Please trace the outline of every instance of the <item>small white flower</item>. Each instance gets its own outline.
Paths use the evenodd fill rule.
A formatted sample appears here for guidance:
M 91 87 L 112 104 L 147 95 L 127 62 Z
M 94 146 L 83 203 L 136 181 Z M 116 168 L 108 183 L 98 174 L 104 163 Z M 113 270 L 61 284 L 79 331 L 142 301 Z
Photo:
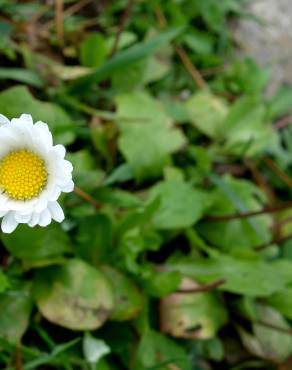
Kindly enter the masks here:
M 0 114 L 0 217 L 3 217 L 1 226 L 4 233 L 12 233 L 19 223 L 25 223 L 32 227 L 39 225 L 44 227 L 51 223 L 52 219 L 58 222 L 62 222 L 64 218 L 64 213 L 57 200 L 62 192 L 71 192 L 74 187 L 72 179 L 72 164 L 65 159 L 65 148 L 61 145 L 53 145 L 52 135 L 46 123 L 39 121 L 34 124 L 31 116 L 23 113 L 19 118 L 15 118 L 10 121 L 4 116 Z

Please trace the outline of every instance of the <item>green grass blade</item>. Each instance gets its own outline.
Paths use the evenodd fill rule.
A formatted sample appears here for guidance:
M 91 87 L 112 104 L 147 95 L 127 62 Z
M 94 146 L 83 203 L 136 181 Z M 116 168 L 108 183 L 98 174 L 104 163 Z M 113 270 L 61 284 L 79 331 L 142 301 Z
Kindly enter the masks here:
M 0 70 L 0 79 L 6 80 L 6 79 L 20 82 L 36 87 L 43 87 L 43 82 L 41 79 L 34 71 L 26 69 L 18 68 L 9 68 L 1 67 Z
M 100 67 L 96 69 L 91 73 L 78 79 L 73 83 L 69 89 L 70 92 L 79 92 L 91 85 L 99 82 L 107 78 L 114 72 L 124 67 L 128 66 L 137 62 L 152 54 L 163 45 L 169 42 L 181 33 L 183 28 L 175 28 L 166 31 L 153 38 L 150 40 L 139 43 L 119 53 L 111 59 L 110 59 Z

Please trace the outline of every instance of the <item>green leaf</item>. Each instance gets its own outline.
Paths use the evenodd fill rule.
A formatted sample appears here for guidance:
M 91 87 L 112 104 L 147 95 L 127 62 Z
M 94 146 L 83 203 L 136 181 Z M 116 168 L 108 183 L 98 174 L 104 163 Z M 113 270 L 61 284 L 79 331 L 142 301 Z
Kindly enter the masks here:
M 269 102 L 268 105 L 268 115 L 270 120 L 274 120 L 279 118 L 282 116 L 291 112 L 292 102 L 292 91 L 291 87 L 284 86 L 279 89 Z
M 212 138 L 217 139 L 224 134 L 223 129 L 223 122 L 227 115 L 228 111 L 227 105 L 224 100 L 213 95 L 209 92 L 204 91 L 195 94 L 188 99 L 185 104 L 189 117 L 190 122 L 200 131 L 206 135 Z
M 19 68 L 7 68 L 1 67 L 0 70 L 0 79 L 4 79 L 13 80 L 31 85 L 37 87 L 41 87 L 43 86 L 43 82 L 39 76 L 38 74 L 31 70 Z
M 9 283 L 7 278 L 5 274 L 0 270 L 0 293 L 4 292 L 9 286 Z
M 276 130 L 275 131 L 270 123 L 265 121 L 266 110 L 263 104 L 258 101 L 258 98 L 250 97 L 246 96 L 239 99 L 232 106 L 224 122 L 226 144 L 225 142 L 224 150 L 228 153 L 253 156 L 262 152 L 265 150 L 270 149 L 278 144 L 278 138 Z
M 106 215 L 100 214 L 96 214 L 88 217 L 84 217 L 79 221 L 77 233 L 77 243 L 75 247 L 78 255 L 90 263 L 96 265 L 107 258 L 108 254 L 112 247 L 112 225 L 110 219 Z
M 160 309 L 161 317 L 160 315 L 162 331 L 178 338 L 193 338 L 208 339 L 214 337 L 219 329 L 227 322 L 227 313 L 225 308 L 220 300 L 215 294 L 206 292 L 200 293 L 180 293 L 174 293 L 162 299 Z
M 161 174 L 164 166 L 170 162 L 170 154 L 180 149 L 185 142 L 184 136 L 180 130 L 175 128 L 167 121 L 167 117 L 159 103 L 149 96 L 143 93 L 137 93 L 122 97 L 118 101 L 118 114 L 127 118 L 133 118 L 133 122 L 125 123 L 122 124 L 122 132 L 119 141 L 119 147 L 133 171 L 135 176 L 138 181 L 142 181 L 146 178 L 156 177 Z
M 243 328 L 239 327 L 238 330 L 244 345 L 252 354 L 262 358 L 277 362 L 283 362 L 292 352 L 292 338 L 290 332 L 284 333 L 285 330 L 290 331 L 290 326 L 277 311 L 270 307 L 258 304 L 257 308 L 260 319 L 260 323 L 255 323 L 252 325 L 253 331 L 253 335 L 249 333 Z M 268 327 L 269 325 L 278 327 L 283 329 L 283 331 L 274 329 L 273 327 Z
M 147 369 L 148 370 L 165 370 L 169 368 L 167 365 L 171 365 L 177 367 L 182 370 L 191 370 L 192 368 L 191 360 L 188 356 L 186 350 L 178 344 L 169 338 L 160 333 L 154 331 L 154 330 L 148 329 L 143 335 L 138 348 L 137 352 L 137 356 L 135 360 L 135 364 L 133 368 L 135 370 Z
M 166 265 L 172 271 L 180 271 L 183 275 L 188 276 L 202 283 L 209 283 L 223 278 L 226 282 L 220 286 L 219 289 L 225 291 L 240 294 L 244 294 L 253 297 L 265 297 L 284 289 L 292 280 L 291 273 L 289 273 L 291 269 L 291 263 L 286 265 L 280 264 L 281 260 L 273 262 L 266 262 L 257 257 L 249 258 L 241 254 L 237 257 L 212 251 L 212 255 L 208 258 L 199 258 L 193 259 L 189 258 L 183 258 L 175 262 Z M 285 267 L 287 271 L 280 271 Z
M 34 296 L 38 307 L 43 316 L 48 320 L 63 327 L 75 330 L 94 330 L 101 326 L 107 319 L 111 313 L 114 304 L 111 286 L 109 282 L 101 272 L 81 260 L 76 259 L 72 259 L 62 266 L 52 267 L 38 271 L 34 281 Z
M 137 34 L 126 30 L 125 30 L 121 33 L 120 38 L 118 45 L 118 50 L 119 50 L 131 45 L 132 44 L 137 40 Z M 107 51 L 108 50 L 112 50 L 115 42 L 116 37 L 115 35 L 111 35 L 106 38 Z
M 113 268 L 109 266 L 101 266 L 101 270 L 105 275 L 111 283 L 113 287 L 114 297 L 115 302 L 113 311 L 110 318 L 113 320 L 120 321 L 130 320 L 137 316 L 137 315 L 142 308 L 144 303 L 144 298 L 139 290 L 132 280 L 125 275 L 123 275 L 120 271 Z
M 105 40 L 102 34 L 97 32 L 91 32 L 87 37 L 82 43 L 80 49 L 80 56 L 81 64 L 86 67 L 99 67 L 104 61 L 106 57 L 107 51 Z
M 152 274 L 143 281 L 144 288 L 150 296 L 158 297 L 162 297 L 175 291 L 179 288 L 182 279 L 181 274 L 176 271 L 160 271 L 162 272 L 153 271 Z
M 255 218 L 236 219 L 227 221 L 202 221 L 197 227 L 198 232 L 210 243 L 220 248 L 225 251 L 240 251 L 252 248 L 259 245 L 269 242 L 272 238 L 271 227 L 272 223 L 272 219 L 270 215 L 261 215 Z M 239 212 L 257 211 L 263 208 L 264 195 L 255 185 L 245 180 L 241 180 L 226 176 L 227 177 L 211 177 L 217 187 L 211 194 L 209 191 L 209 196 L 212 200 L 212 204 L 208 210 L 208 214 L 213 215 L 220 215 L 235 214 Z
M 265 301 L 267 303 L 271 306 L 273 307 L 286 317 L 291 320 L 292 318 L 292 289 L 291 287 L 287 287 L 287 288 L 274 294 L 271 296 L 266 298 Z
M 71 252 L 71 244 L 68 236 L 67 235 L 58 224 L 54 223 L 45 228 L 38 227 L 34 228 L 31 228 L 26 225 L 19 225 L 15 232 L 10 234 L 6 234 L 2 233 L 1 238 L 2 242 L 11 254 L 26 261 L 31 262 L 45 260 L 50 257 L 57 257 L 67 252 Z
M 185 36 L 184 34 L 183 40 L 190 49 L 194 52 L 200 54 L 207 55 L 212 53 L 213 46 L 214 44 L 214 40 L 212 36 L 209 33 L 205 32 L 198 31 L 197 29 L 193 29 L 192 32 L 188 32 Z
M 171 29 L 160 34 L 154 38 L 148 41 L 141 42 L 127 49 L 120 52 L 115 56 L 93 72 L 77 80 L 72 86 L 70 90 L 73 92 L 80 91 L 111 76 L 114 72 L 137 62 L 151 55 L 154 51 L 158 49 L 163 45 L 169 42 L 175 38 L 181 31 L 181 29 Z
M 116 97 L 115 100 L 117 108 L 117 113 L 122 129 L 126 128 L 133 123 L 140 123 L 141 125 L 145 125 L 151 123 L 164 124 L 166 125 L 169 118 L 161 102 L 153 97 L 148 93 L 144 91 L 136 91 L 134 92 L 121 94 Z
M 0 337 L 5 339 L 14 344 L 19 341 L 27 329 L 29 324 L 29 319 L 32 308 L 32 301 L 30 293 L 30 286 L 27 284 L 21 284 L 14 289 L 8 290 L 4 293 L 0 294 Z
M 161 202 L 159 207 L 153 218 L 153 223 L 156 228 L 163 229 L 167 229 L 186 228 L 196 223 L 202 216 L 204 208 L 206 207 L 207 199 L 204 193 L 198 190 L 196 190 L 189 184 L 185 182 L 171 180 L 173 181 L 166 181 L 157 183 L 150 191 L 150 200 L 154 199 L 158 197 Z
M 34 122 L 40 120 L 48 124 L 53 133 L 55 142 L 65 144 L 69 144 L 73 142 L 75 138 L 74 127 L 72 120 L 66 112 L 59 106 L 50 102 L 45 102 L 38 100 L 33 97 L 25 86 L 14 86 L 0 93 L 0 112 L 9 118 L 9 119 L 19 117 L 22 113 L 27 113 L 32 115 Z

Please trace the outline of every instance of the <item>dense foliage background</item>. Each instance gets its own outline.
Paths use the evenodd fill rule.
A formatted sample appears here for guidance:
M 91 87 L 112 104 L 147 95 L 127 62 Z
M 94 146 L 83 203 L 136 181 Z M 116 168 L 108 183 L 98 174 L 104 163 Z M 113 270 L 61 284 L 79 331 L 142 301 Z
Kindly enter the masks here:
M 284 87 L 273 96 L 265 98 L 264 91 L 269 79 L 268 71 L 259 68 L 253 60 L 236 57 L 238 46 L 233 43 L 231 25 L 240 17 L 248 16 L 240 0 L 205 0 L 25 1 L 0 0 L 0 39 L 0 112 L 10 118 L 26 113 L 49 124 L 56 143 L 67 145 L 68 157 L 74 164 L 75 192 L 62 199 L 67 219 L 60 225 L 55 223 L 46 228 L 31 228 L 21 225 L 12 235 L 1 234 L 0 257 L 0 369 L 7 369 L 188 370 L 291 369 L 292 339 L 292 218 L 291 188 L 292 136 L 292 88 Z

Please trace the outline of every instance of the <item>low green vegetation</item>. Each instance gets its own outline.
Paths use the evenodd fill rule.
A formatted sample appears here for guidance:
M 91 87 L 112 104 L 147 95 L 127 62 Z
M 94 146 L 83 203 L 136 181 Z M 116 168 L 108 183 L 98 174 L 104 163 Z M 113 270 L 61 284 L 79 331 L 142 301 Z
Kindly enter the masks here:
M 0 113 L 12 118 L 26 112 L 50 125 L 56 143 L 64 144 L 68 150 L 67 158 L 74 164 L 75 192 L 62 197 L 66 218 L 61 225 L 54 223 L 45 228 L 20 226 L 11 234 L 0 234 L 0 369 L 21 370 L 215 370 L 288 369 L 292 350 L 292 207 L 291 203 L 292 169 L 292 88 L 284 87 L 268 98 L 264 93 L 270 74 L 249 58 L 239 58 L 228 22 L 247 15 L 241 0 L 58 1 L 52 2 L 0 0 L 0 38 Z

